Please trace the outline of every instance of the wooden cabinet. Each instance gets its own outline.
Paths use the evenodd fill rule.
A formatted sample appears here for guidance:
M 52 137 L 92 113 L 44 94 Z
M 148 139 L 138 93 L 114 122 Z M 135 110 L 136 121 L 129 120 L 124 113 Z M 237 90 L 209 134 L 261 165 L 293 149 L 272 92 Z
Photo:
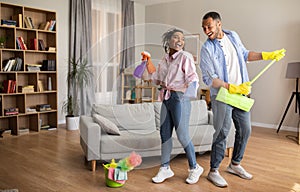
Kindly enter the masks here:
M 11 134 L 15 135 L 19 135 L 21 129 L 26 129 L 38 132 L 44 127 L 57 128 L 58 124 L 57 111 L 57 54 L 56 47 L 57 43 L 56 26 L 56 12 L 30 7 L 5 3 L 0 3 L 0 15 L 1 19 L 0 32 L 0 44 L 2 39 L 6 39 L 0 46 L 0 130 L 11 130 Z

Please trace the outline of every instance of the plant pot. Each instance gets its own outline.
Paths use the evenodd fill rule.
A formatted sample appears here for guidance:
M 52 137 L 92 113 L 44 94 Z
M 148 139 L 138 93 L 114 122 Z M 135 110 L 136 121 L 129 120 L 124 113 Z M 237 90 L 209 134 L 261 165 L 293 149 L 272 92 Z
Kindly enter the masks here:
M 66 124 L 67 130 L 78 130 L 79 128 L 79 116 L 77 117 L 66 117 Z

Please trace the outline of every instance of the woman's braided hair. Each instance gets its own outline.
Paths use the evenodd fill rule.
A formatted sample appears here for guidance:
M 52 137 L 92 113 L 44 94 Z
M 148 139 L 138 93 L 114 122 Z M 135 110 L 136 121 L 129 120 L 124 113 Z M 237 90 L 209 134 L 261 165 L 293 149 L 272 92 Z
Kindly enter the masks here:
M 162 35 L 162 40 L 163 46 L 165 53 L 169 53 L 169 49 L 170 49 L 169 45 L 169 41 L 174 33 L 179 32 L 183 34 L 183 31 L 179 30 L 180 29 L 172 28 L 174 29 L 170 29 Z

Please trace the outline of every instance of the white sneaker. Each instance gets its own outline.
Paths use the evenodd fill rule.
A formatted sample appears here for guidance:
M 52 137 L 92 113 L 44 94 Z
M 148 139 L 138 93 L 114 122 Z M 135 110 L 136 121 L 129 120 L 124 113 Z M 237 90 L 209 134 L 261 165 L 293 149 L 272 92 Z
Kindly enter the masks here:
M 220 175 L 218 170 L 214 171 L 210 171 L 208 175 L 207 179 L 210 181 L 215 185 L 219 187 L 227 187 L 228 185 L 225 179 Z
M 227 171 L 230 173 L 240 176 L 241 178 L 249 180 L 253 178 L 253 176 L 249 173 L 240 165 L 233 165 L 231 162 L 230 164 L 227 168 Z
M 165 180 L 172 177 L 173 175 L 174 177 L 174 173 L 171 169 L 169 165 L 168 167 L 160 167 L 159 171 L 156 176 L 152 178 L 152 181 L 155 183 L 161 183 Z
M 188 178 L 186 180 L 187 183 L 190 184 L 194 184 L 198 182 L 199 178 L 200 177 L 204 170 L 199 164 L 197 164 L 195 169 L 188 170 L 189 172 Z

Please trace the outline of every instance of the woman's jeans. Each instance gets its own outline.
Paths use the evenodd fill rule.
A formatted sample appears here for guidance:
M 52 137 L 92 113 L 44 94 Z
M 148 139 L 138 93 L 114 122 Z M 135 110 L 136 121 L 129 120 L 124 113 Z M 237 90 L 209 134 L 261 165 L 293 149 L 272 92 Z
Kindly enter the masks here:
M 251 133 L 250 113 L 215 100 L 216 96 L 212 96 L 211 100 L 212 104 L 213 117 L 213 121 L 215 132 L 213 136 L 213 141 L 211 155 L 211 163 L 210 161 L 211 170 L 218 170 L 220 164 L 224 157 L 226 146 L 226 139 L 230 131 L 232 119 L 235 126 L 235 139 L 233 153 L 231 162 L 236 163 L 234 164 L 239 164 L 243 158 L 246 146 Z
M 172 138 L 173 128 L 175 127 L 176 134 L 179 141 L 183 147 L 185 151 L 186 155 L 188 159 L 190 169 L 196 168 L 196 157 L 193 144 L 189 135 L 189 121 L 190 117 L 191 107 L 190 98 L 184 97 L 182 92 L 171 92 L 171 96 L 168 100 L 164 100 L 161 108 L 160 121 L 161 121 L 160 132 L 162 143 L 162 149 L 161 166 L 165 167 L 169 166 L 171 153 L 173 145 Z

